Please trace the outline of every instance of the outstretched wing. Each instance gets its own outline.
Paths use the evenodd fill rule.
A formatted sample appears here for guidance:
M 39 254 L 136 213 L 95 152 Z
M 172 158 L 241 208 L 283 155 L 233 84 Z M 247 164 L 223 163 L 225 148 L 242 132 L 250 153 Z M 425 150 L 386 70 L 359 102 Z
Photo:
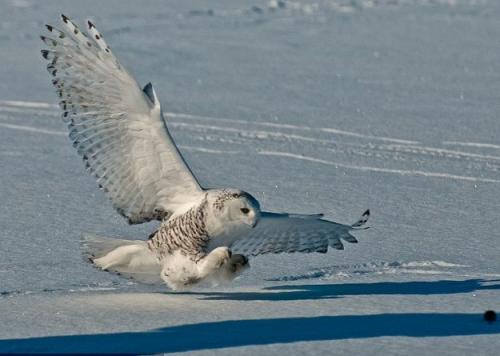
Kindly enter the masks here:
M 169 133 L 161 111 L 160 104 L 150 83 L 142 90 L 134 79 L 117 60 L 93 24 L 89 20 L 87 33 L 83 33 L 71 20 L 62 14 L 62 30 L 46 25 L 50 35 L 40 37 L 49 49 L 42 50 L 43 57 L 49 61 L 47 69 L 53 78 L 52 82 L 60 98 L 60 105 L 63 111 L 63 119 L 67 124 L 73 145 L 84 160 L 87 168 L 97 179 L 99 185 L 111 200 L 117 211 L 132 223 L 139 223 L 155 219 L 162 219 L 171 215 L 179 205 L 197 201 L 203 191 L 179 152 Z
M 345 225 L 322 219 L 322 215 L 310 215 L 280 214 L 263 212 L 257 226 L 246 234 L 240 237 L 232 246 L 233 251 L 239 253 L 249 255 L 256 255 L 269 253 L 314 252 L 326 253 L 329 246 L 340 250 L 344 248 L 341 239 L 354 244 L 357 242 L 356 238 L 349 233 L 353 230 L 368 229 L 364 226 L 368 220 L 370 213 L 368 209 L 357 222 L 351 225 Z

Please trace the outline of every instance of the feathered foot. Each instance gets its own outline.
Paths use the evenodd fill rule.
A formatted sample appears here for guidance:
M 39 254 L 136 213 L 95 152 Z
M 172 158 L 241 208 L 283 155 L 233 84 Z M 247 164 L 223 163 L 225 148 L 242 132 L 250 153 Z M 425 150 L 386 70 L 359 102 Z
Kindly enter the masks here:
M 198 262 L 196 262 L 178 252 L 166 258 L 161 275 L 161 277 L 170 288 L 177 291 L 182 290 L 186 290 L 202 282 L 207 282 L 213 285 L 216 285 L 233 280 L 249 267 L 248 257 L 240 254 L 232 254 L 228 247 L 218 247 L 212 251 Z
M 162 270 L 161 277 L 170 288 L 174 290 L 185 290 L 209 278 L 222 268 L 230 264 L 232 253 L 227 247 L 218 247 L 212 251 L 207 255 L 197 262 L 177 251 L 173 254 L 165 258 L 164 265 Z
M 201 278 L 204 278 L 215 273 L 221 268 L 226 265 L 231 261 L 232 253 L 228 247 L 222 246 L 224 247 L 219 247 L 213 250 L 205 257 L 199 262 L 199 266 L 198 270 Z
M 220 284 L 229 282 L 233 280 L 243 273 L 244 271 L 250 267 L 250 265 L 247 257 L 243 255 L 239 254 L 233 254 L 229 262 L 223 265 L 215 272 L 210 276 L 206 279 L 214 285 L 218 285 Z

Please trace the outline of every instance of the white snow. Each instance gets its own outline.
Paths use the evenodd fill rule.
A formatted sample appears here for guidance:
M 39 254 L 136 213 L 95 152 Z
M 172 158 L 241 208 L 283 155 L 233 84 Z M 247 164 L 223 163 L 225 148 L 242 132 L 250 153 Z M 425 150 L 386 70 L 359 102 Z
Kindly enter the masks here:
M 500 310 L 500 235 L 496 226 L 500 196 L 500 43 L 500 3 L 490 0 L 419 0 L 217 1 L 96 1 L 75 2 L 15 0 L 0 3 L 0 263 L 0 352 L 92 352 L 238 354 L 325 354 L 386 355 L 391 354 L 496 355 L 500 346 L 500 324 L 483 322 L 482 313 L 489 309 Z M 325 254 L 260 256 L 249 261 L 253 267 L 231 285 L 215 288 L 199 288 L 189 293 L 171 293 L 163 286 L 144 286 L 95 269 L 80 257 L 79 238 L 85 233 L 134 239 L 147 237 L 157 225 L 128 226 L 99 191 L 69 143 L 40 50 L 39 36 L 45 22 L 56 24 L 63 12 L 79 23 L 90 17 L 123 63 L 143 85 L 152 81 L 163 105 L 172 135 L 198 178 L 207 187 L 239 187 L 255 195 L 265 210 L 320 214 L 342 223 L 351 223 L 365 208 L 371 208 L 370 230 L 356 232 L 359 244 Z
M 286 152 L 264 151 L 259 151 L 259 154 L 263 155 L 285 157 L 319 163 L 328 165 L 332 165 L 336 167 L 365 171 L 388 173 L 404 175 L 411 175 L 429 177 L 444 178 L 460 180 L 485 182 L 500 183 L 500 180 L 477 177 L 453 175 L 451 174 L 435 172 L 430 172 L 414 170 L 409 170 L 389 169 L 366 166 L 349 165 L 326 160 Z

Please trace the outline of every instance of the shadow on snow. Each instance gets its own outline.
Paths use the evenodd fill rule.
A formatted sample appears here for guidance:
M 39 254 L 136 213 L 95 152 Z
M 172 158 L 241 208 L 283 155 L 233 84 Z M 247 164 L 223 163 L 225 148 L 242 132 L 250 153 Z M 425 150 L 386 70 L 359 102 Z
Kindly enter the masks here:
M 426 295 L 447 294 L 470 293 L 479 290 L 500 290 L 500 285 L 497 280 L 470 279 L 461 281 L 448 280 L 432 281 L 390 282 L 330 284 L 311 284 L 303 285 L 292 284 L 267 287 L 259 292 L 190 292 L 186 294 L 200 295 L 200 298 L 204 300 L 220 300 L 273 301 L 298 300 L 312 300 L 337 298 L 345 296 L 362 295 Z
M 500 323 L 490 324 L 483 321 L 481 314 L 447 314 L 423 313 L 421 314 L 391 314 L 303 317 L 249 320 L 230 320 L 169 327 L 145 332 L 132 332 L 109 334 L 77 335 L 59 336 L 23 339 L 0 340 L 0 352 L 67 352 L 130 353 L 135 354 L 176 352 L 234 347 L 252 345 L 263 345 L 309 341 L 352 339 L 391 336 L 424 337 L 438 337 L 495 334 L 500 334 Z
M 295 317 L 268 319 L 231 320 L 182 325 L 142 332 L 129 332 L 108 334 L 68 335 L 21 339 L 0 340 L 0 353 L 13 352 L 67 352 L 130 353 L 135 354 L 175 352 L 257 345 L 311 341 L 369 338 L 389 336 L 428 337 L 437 337 L 500 334 L 500 322 L 489 324 L 483 321 L 481 314 L 421 313 L 399 313 L 395 314 L 350 315 L 311 317 Z M 497 280 L 484 280 L 474 279 L 462 281 L 402 282 L 299 285 L 283 285 L 264 288 L 263 292 L 239 293 L 224 292 L 185 293 L 212 300 L 265 300 L 269 301 L 306 300 L 333 298 L 351 295 L 382 295 L 387 294 L 410 295 L 420 295 L 468 293 L 478 290 L 496 290 L 500 288 Z

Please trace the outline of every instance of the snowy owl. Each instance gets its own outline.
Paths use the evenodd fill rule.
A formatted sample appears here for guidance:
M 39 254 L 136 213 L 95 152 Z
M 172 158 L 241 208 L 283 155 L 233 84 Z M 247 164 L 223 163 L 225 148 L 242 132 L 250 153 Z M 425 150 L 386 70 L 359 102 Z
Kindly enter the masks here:
M 41 53 L 48 62 L 47 68 L 60 100 L 63 121 L 67 124 L 71 141 L 87 167 L 118 212 L 132 225 L 154 220 L 160 220 L 159 228 L 150 235 L 148 240 L 131 240 L 86 236 L 82 240 L 83 253 L 98 268 L 148 283 L 164 282 L 174 290 L 185 289 L 203 281 L 215 283 L 232 280 L 249 266 L 247 257 L 266 253 L 299 252 L 327 252 L 328 248 L 343 249 L 342 240 L 353 243 L 358 242 L 349 231 L 363 228 L 369 217 L 368 209 L 353 225 L 344 225 L 322 219 L 322 215 L 306 215 L 264 212 L 255 198 L 248 193 L 237 189 L 203 189 L 190 170 L 176 146 L 168 130 L 158 97 L 150 82 L 142 90 L 134 79 L 118 61 L 94 25 L 89 20 L 83 33 L 68 17 L 62 15 L 61 29 L 46 24 L 49 34 L 40 37 L 47 47 Z

